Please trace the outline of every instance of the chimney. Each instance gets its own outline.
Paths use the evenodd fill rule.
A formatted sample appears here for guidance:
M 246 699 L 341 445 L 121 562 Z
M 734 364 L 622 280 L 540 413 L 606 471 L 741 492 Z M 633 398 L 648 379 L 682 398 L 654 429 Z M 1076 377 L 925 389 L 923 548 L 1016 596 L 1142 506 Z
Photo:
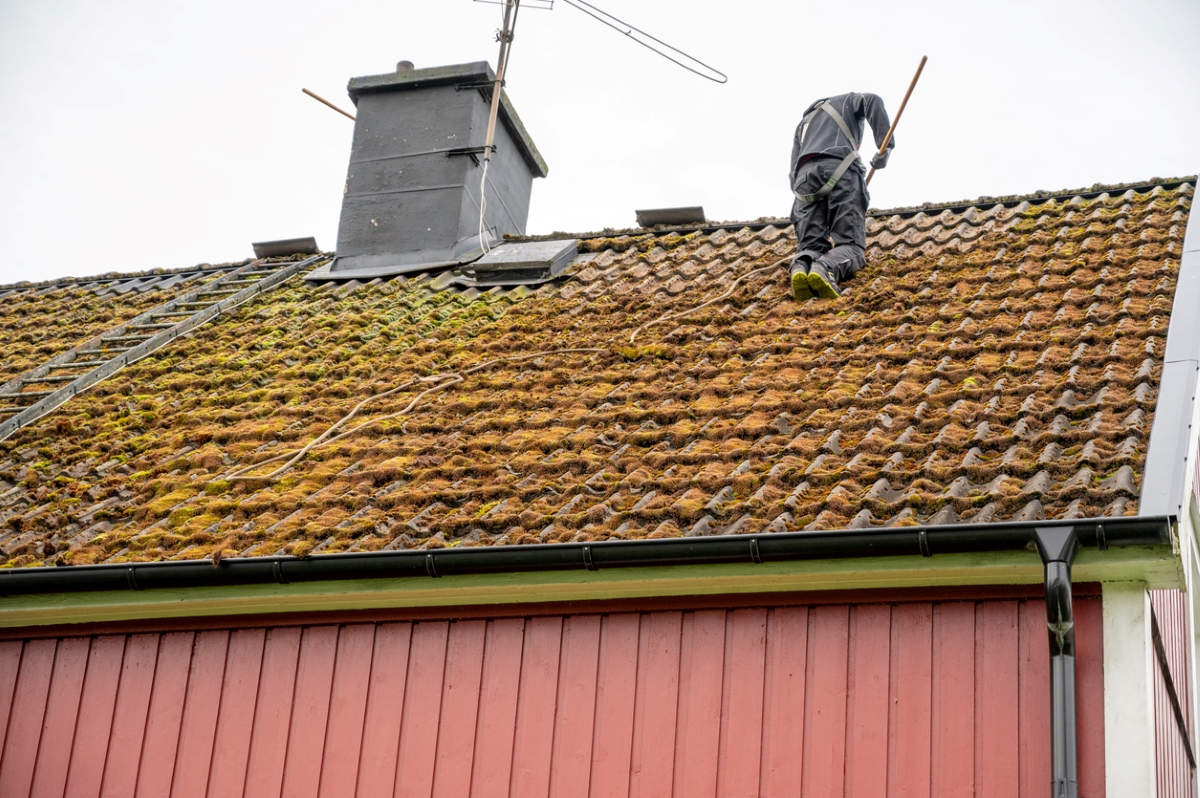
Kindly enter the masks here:
M 358 109 L 339 225 L 336 260 L 307 276 L 314 280 L 368 279 L 466 265 L 483 255 L 479 239 L 480 179 L 494 73 L 486 62 L 420 69 L 402 60 L 394 73 L 350 79 L 348 92 Z M 533 177 L 546 177 L 548 168 L 506 96 L 502 93 L 493 155 L 487 171 L 485 233 L 489 246 L 509 234 L 525 234 Z

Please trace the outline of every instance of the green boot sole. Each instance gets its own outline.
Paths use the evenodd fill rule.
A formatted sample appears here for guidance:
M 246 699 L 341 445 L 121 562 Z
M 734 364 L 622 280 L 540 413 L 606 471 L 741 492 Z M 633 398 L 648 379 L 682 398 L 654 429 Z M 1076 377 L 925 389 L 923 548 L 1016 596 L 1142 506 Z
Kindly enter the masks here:
M 814 271 L 809 273 L 808 278 L 808 284 L 811 291 L 822 298 L 829 299 L 835 299 L 840 296 L 840 292 L 837 287 L 826 280 L 818 272 Z
M 809 284 L 808 274 L 798 271 L 791 275 L 791 283 L 793 298 L 797 301 L 802 302 L 812 298 L 813 294 Z

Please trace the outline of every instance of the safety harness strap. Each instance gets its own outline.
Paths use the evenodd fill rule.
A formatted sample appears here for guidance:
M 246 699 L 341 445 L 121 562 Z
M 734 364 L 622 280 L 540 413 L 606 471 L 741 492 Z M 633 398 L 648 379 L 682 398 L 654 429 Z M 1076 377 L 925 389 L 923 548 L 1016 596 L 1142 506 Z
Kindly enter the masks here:
M 830 115 L 854 148 L 839 164 L 831 176 L 819 190 L 812 194 L 801 194 L 793 190 L 794 195 L 802 202 L 809 203 L 822 199 L 830 193 L 853 162 L 860 159 L 857 151 L 859 144 L 849 127 L 839 112 L 828 101 L 823 101 L 804 119 L 805 123 L 819 110 L 823 110 Z
M 840 113 L 835 109 L 831 103 L 827 101 L 821 103 L 819 108 L 829 114 L 850 142 L 853 148 L 857 151 L 860 144 Z
M 843 159 L 830 177 L 826 182 L 818 191 L 812 194 L 802 194 L 794 190 L 793 192 L 798 199 L 802 202 L 809 203 L 814 202 L 823 198 L 831 192 L 837 183 L 849 168 L 859 157 L 857 152 L 852 152 Z

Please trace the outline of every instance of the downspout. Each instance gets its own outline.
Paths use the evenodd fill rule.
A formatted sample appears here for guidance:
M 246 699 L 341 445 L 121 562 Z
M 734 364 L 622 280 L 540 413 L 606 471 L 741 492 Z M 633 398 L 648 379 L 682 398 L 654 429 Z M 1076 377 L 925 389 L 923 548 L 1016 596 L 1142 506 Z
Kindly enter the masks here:
M 1035 530 L 1035 541 L 1044 566 L 1047 620 L 1050 654 L 1051 718 L 1051 798 L 1079 798 L 1075 683 L 1076 679 L 1074 620 L 1072 608 L 1071 566 L 1080 545 L 1074 527 L 1063 527 L 1040 527 Z M 1103 546 L 1103 533 L 1099 531 L 1100 545 Z

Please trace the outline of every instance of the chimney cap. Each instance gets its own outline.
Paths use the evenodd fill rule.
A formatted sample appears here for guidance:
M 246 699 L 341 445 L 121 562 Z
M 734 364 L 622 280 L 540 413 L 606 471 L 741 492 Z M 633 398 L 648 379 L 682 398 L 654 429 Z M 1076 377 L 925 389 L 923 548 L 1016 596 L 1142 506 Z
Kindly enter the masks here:
M 368 94 L 409 91 L 440 86 L 452 86 L 463 90 L 468 89 L 488 92 L 495 79 L 495 75 L 488 62 L 480 61 L 464 64 L 416 69 L 409 71 L 351 78 L 347 87 L 348 94 L 357 107 L 360 96 Z M 506 93 L 502 91 L 500 116 L 536 177 L 547 177 L 548 167 L 509 100 Z
M 414 70 L 415 66 L 413 62 L 408 60 L 402 60 L 396 63 L 396 72 L 399 73 L 409 72 Z

